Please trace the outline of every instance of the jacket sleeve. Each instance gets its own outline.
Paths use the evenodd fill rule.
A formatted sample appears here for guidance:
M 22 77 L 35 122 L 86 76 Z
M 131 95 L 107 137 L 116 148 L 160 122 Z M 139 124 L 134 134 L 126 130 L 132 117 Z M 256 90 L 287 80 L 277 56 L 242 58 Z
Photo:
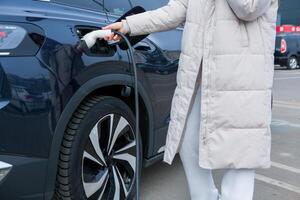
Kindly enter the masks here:
M 163 31 L 175 28 L 183 22 L 185 21 L 187 8 L 188 0 L 170 0 L 167 5 L 157 9 L 138 14 L 126 17 L 126 20 L 130 30 L 130 35 L 132 36 L 136 35 L 149 34 L 149 33 Z
M 265 13 L 270 6 L 272 1 L 273 0 L 227 0 L 228 3 L 234 12 L 237 16 L 239 18 L 242 20 L 248 21 L 252 21 L 256 19 Z

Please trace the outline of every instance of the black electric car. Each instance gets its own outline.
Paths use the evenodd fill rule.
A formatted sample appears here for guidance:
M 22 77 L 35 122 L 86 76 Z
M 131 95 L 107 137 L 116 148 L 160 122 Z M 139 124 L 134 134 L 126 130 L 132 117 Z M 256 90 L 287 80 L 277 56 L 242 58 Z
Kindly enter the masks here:
M 275 65 L 279 65 L 282 67 L 286 67 L 291 70 L 296 69 L 299 67 L 300 59 L 300 33 L 278 33 L 276 37 L 275 61 Z
M 137 172 L 135 165 L 137 161 L 137 153 L 141 154 L 143 166 L 148 166 L 162 158 L 169 119 L 171 102 L 176 84 L 176 75 L 180 50 L 180 40 L 182 32 L 180 28 L 171 31 L 152 34 L 145 39 L 134 45 L 138 71 L 140 126 L 141 141 L 136 141 L 133 82 L 132 70 L 126 50 L 122 50 L 118 45 L 109 45 L 104 41 L 99 41 L 90 51 L 83 53 L 77 52 L 75 46 L 82 36 L 107 24 L 113 22 L 133 6 L 138 5 L 154 8 L 162 6 L 166 1 L 158 0 L 149 2 L 122 0 L 107 1 L 100 0 L 1 0 L 0 7 L 0 200 L 29 199 L 101 199 L 106 200 L 131 199 L 134 195 L 134 177 Z M 135 152 L 138 144 L 142 145 L 142 152 Z

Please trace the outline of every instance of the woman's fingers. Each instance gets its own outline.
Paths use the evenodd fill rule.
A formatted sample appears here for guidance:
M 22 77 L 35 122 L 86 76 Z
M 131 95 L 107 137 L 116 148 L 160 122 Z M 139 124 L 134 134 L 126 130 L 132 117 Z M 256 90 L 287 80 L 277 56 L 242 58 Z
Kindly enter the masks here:
M 113 33 L 109 36 L 109 40 L 113 40 L 114 34 Z
M 118 41 L 122 38 L 118 35 L 116 34 L 114 34 L 112 33 L 111 35 L 107 36 L 106 35 L 103 39 L 107 41 L 112 41 L 110 40 Z
M 122 27 L 122 23 L 120 22 L 115 22 L 117 23 L 113 23 L 104 27 L 102 27 L 102 29 L 107 30 L 108 29 L 117 30 L 117 31 L 121 29 Z
M 119 36 L 117 35 L 116 34 L 113 38 L 113 40 L 117 41 L 118 39 L 119 41 Z
M 107 40 L 110 38 L 107 36 L 106 36 L 102 39 Z
M 109 41 L 113 39 L 114 35 L 113 33 L 109 35 L 104 37 L 103 39 L 107 41 Z
M 117 23 L 113 23 L 104 27 L 101 28 L 104 30 L 115 30 L 119 32 L 125 32 L 123 31 L 122 22 L 115 22 Z M 113 33 L 109 36 L 103 38 L 106 40 L 110 40 L 108 41 L 112 40 L 116 41 L 120 40 L 120 36 L 117 35 Z
M 102 27 L 103 31 L 104 30 L 112 29 L 113 25 L 114 24 L 112 24 Z

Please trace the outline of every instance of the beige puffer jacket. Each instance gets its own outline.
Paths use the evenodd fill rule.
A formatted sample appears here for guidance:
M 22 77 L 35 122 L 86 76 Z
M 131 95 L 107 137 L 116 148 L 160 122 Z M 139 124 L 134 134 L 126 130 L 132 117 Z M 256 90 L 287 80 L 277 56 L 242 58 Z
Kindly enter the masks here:
M 278 5 L 278 0 L 170 0 L 167 6 L 154 10 L 128 17 L 126 19 L 132 35 L 137 35 L 171 29 L 185 22 L 182 41 L 182 47 L 177 75 L 177 86 L 173 97 L 171 111 L 171 120 L 169 126 L 164 157 L 164 161 L 171 164 L 175 155 L 179 150 L 182 140 L 188 114 L 195 95 L 198 75 L 202 74 L 201 93 L 202 91 L 201 110 L 199 160 L 199 166 L 209 169 L 226 168 L 266 168 L 270 167 L 271 134 L 270 130 L 271 116 L 271 91 L 273 83 L 274 63 L 273 53 L 275 46 L 275 29 Z M 202 61 L 202 73 L 199 69 Z

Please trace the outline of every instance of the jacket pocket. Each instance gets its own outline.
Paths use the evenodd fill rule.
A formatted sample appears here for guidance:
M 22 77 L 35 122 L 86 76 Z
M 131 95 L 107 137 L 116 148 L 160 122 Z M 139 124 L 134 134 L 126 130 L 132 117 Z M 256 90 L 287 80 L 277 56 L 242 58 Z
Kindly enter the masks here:
M 242 47 L 248 47 L 249 45 L 249 37 L 247 28 L 244 21 L 240 20 L 239 21 L 239 26 L 241 38 L 239 39 L 241 39 L 241 43 Z

